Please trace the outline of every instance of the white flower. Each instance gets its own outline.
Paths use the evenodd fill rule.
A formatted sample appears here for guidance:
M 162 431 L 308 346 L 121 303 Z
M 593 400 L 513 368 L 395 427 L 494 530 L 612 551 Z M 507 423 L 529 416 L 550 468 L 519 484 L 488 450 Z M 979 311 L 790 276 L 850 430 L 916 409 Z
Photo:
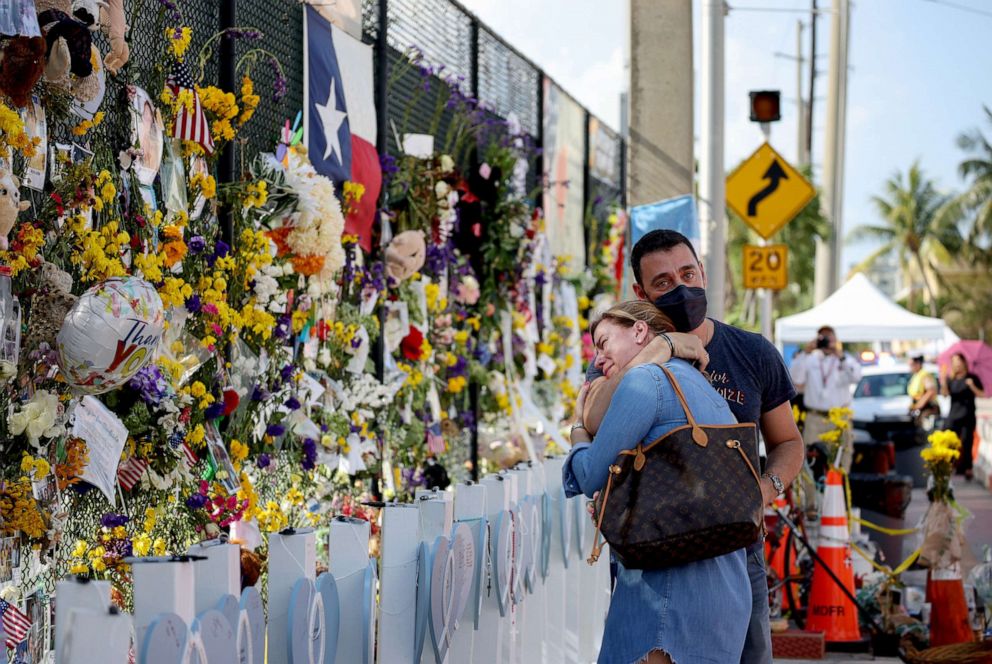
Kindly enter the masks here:
M 9 428 L 11 433 L 15 435 L 25 434 L 28 438 L 32 445 L 38 446 L 41 437 L 51 437 L 57 435 L 61 432 L 62 427 L 56 427 L 56 421 L 59 415 L 60 407 L 58 397 L 45 390 L 38 390 L 33 397 L 9 418 Z
M 439 180 L 435 185 L 434 189 L 437 199 L 447 201 L 448 194 L 450 191 L 450 187 L 444 180 Z
M 440 167 L 442 172 L 446 173 L 450 172 L 454 170 L 455 164 L 453 159 L 450 155 L 444 154 L 440 156 Z

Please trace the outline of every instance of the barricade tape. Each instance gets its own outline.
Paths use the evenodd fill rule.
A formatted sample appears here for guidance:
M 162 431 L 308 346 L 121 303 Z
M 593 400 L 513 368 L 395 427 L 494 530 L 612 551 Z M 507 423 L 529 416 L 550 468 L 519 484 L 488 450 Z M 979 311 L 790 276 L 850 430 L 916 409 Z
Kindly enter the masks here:
M 844 479 L 845 499 L 845 508 L 847 512 L 848 522 L 856 522 L 863 526 L 888 535 L 905 535 L 917 533 L 919 528 L 899 529 L 886 528 L 857 517 L 853 517 L 851 513 L 851 491 L 848 473 L 842 469 L 838 469 Z M 850 544 L 851 548 L 872 565 L 877 571 L 881 572 L 894 579 L 909 568 L 917 559 L 921 552 L 921 547 L 916 548 L 907 559 L 894 568 L 882 565 L 875 561 L 873 557 L 859 547 L 851 539 Z
M 846 500 L 845 508 L 847 512 L 847 517 L 849 522 L 856 522 L 865 527 L 889 535 L 906 535 L 918 532 L 918 528 L 899 529 L 887 528 L 858 517 L 851 516 L 851 506 L 852 502 L 850 484 L 848 473 L 843 470 L 838 468 L 844 479 L 845 498 Z

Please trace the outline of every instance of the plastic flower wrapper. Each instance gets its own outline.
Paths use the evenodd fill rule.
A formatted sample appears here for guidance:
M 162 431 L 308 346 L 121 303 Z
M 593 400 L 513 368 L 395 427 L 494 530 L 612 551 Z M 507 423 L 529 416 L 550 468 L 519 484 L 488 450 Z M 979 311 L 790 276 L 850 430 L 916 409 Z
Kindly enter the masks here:
M 9 417 L 8 424 L 10 433 L 14 435 L 24 434 L 35 448 L 40 447 L 41 438 L 50 438 L 60 436 L 66 432 L 60 421 L 65 413 L 57 395 L 51 393 L 46 390 L 38 390 L 30 400 L 23 404 Z

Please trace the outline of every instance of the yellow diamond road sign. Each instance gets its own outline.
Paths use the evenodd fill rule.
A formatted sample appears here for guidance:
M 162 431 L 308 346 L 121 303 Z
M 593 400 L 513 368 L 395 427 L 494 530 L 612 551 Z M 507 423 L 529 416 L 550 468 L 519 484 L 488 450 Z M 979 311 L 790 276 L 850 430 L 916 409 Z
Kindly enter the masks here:
M 815 195 L 815 188 L 767 143 L 764 143 L 728 177 L 726 184 L 726 202 L 741 218 L 763 238 L 768 239 L 795 217 Z

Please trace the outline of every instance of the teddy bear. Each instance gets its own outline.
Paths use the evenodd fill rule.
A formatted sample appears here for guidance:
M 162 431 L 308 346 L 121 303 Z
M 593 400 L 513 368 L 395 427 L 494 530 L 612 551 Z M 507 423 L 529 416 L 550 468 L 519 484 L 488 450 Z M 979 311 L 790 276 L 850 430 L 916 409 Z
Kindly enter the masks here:
M 423 231 L 403 231 L 394 237 L 388 246 L 385 253 L 385 264 L 387 274 L 393 279 L 398 282 L 405 280 L 419 270 L 424 264 L 426 260 L 426 245 Z
M 45 70 L 46 40 L 42 37 L 34 37 L 18 36 L 7 41 L 0 53 L 0 91 L 8 97 L 12 103 L 19 107 L 27 106 L 31 98 L 31 91 Z
M 70 293 L 74 281 L 69 274 L 52 263 L 45 261 L 40 267 L 41 277 L 38 291 L 32 296 L 23 350 L 20 356 L 21 363 L 25 368 L 35 361 L 29 356 L 45 342 L 51 348 L 55 347 L 58 333 L 67 314 L 78 298 Z
M 30 207 L 30 202 L 20 200 L 20 180 L 3 166 L 0 166 L 0 249 L 6 250 L 8 246 L 8 236 L 16 222 L 18 214 Z

